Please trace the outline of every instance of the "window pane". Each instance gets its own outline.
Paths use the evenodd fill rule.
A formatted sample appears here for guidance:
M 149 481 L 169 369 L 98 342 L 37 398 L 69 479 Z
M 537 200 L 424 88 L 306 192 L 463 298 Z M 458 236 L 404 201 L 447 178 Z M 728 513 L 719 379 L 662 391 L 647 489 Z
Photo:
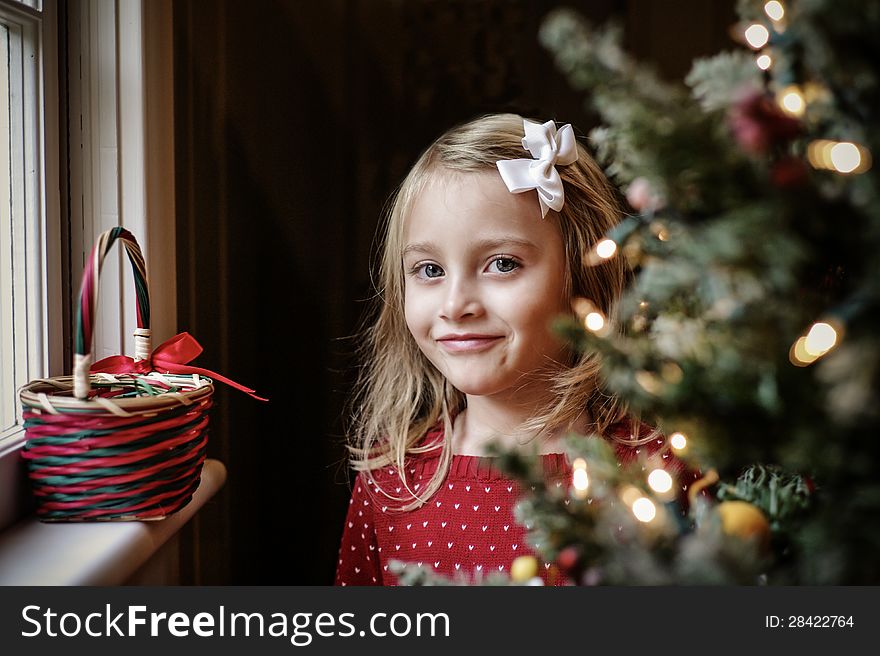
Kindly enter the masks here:
M 11 160 L 12 156 L 10 114 L 10 40 L 8 27 L 0 22 L 0 434 L 13 427 L 16 421 L 14 337 L 13 286 L 13 259 L 12 248 L 13 240 Z

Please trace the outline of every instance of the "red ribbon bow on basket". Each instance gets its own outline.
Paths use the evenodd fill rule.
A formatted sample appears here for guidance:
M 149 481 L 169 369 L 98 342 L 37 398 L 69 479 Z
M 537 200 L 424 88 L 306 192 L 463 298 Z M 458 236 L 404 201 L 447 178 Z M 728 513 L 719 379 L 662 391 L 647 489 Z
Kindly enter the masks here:
M 222 382 L 260 401 L 268 401 L 268 399 L 257 396 L 254 390 L 239 384 L 215 372 L 202 368 L 190 366 L 187 364 L 202 353 L 203 349 L 196 339 L 187 332 L 183 332 L 167 340 L 153 350 L 149 358 L 136 361 L 130 357 L 121 355 L 111 356 L 95 362 L 90 368 L 91 373 L 132 373 L 147 374 L 151 372 L 187 374 L 200 374 Z

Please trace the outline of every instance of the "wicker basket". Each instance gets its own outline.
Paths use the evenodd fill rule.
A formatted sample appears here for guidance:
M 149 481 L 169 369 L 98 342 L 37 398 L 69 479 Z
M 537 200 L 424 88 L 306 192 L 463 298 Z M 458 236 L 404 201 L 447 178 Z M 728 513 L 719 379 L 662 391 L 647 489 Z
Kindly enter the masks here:
M 115 228 L 100 235 L 84 270 L 77 314 L 73 376 L 32 380 L 18 393 L 23 406 L 26 443 L 22 452 L 37 503 L 38 518 L 47 521 L 156 520 L 177 512 L 189 502 L 198 485 L 207 448 L 209 417 L 214 388 L 212 379 L 195 372 L 206 371 L 180 365 L 169 373 L 169 366 L 157 367 L 150 345 L 150 309 L 144 260 L 135 238 L 123 228 Z M 117 355 L 91 366 L 92 330 L 97 298 L 98 278 L 105 257 L 117 240 L 124 245 L 133 270 L 137 298 L 138 322 L 134 360 Z

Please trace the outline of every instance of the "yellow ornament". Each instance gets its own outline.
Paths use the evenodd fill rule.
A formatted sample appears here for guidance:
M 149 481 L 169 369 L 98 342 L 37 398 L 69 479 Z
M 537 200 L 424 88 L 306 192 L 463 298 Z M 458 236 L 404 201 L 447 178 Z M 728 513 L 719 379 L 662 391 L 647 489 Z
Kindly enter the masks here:
M 537 575 L 538 569 L 538 561 L 532 556 L 519 556 L 513 562 L 511 568 L 511 577 L 514 582 L 523 583 L 530 580 Z
M 721 502 L 716 508 L 720 516 L 724 533 L 747 540 L 756 538 L 761 546 L 766 549 L 769 545 L 770 533 L 770 525 L 764 513 L 754 505 L 744 501 L 733 500 Z

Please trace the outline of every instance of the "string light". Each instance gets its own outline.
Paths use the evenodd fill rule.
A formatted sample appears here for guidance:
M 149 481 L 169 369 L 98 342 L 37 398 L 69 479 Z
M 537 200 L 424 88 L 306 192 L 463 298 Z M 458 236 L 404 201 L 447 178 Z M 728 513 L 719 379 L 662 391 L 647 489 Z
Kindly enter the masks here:
M 683 433 L 679 432 L 674 432 L 670 437 L 670 442 L 673 448 L 677 450 L 683 450 L 687 445 L 687 438 Z
M 779 21 L 783 18 L 785 11 L 783 5 L 777 0 L 771 0 L 764 5 L 764 10 L 768 17 L 775 21 Z
M 660 241 L 666 241 L 669 239 L 669 235 L 668 231 L 666 227 L 662 222 L 658 221 L 652 222 L 650 227 L 652 231 L 655 235 Z
M 811 355 L 820 356 L 833 348 L 837 341 L 837 333 L 833 327 L 829 324 L 824 322 L 816 322 L 810 329 L 805 338 L 804 345 L 805 350 Z
M 837 343 L 839 339 L 838 330 L 828 322 L 818 322 L 813 324 L 807 334 L 797 339 L 790 350 L 789 357 L 790 361 L 797 366 L 806 366 L 813 363 L 832 349 Z
M 658 468 L 653 470 L 649 475 L 647 480 L 649 485 L 654 491 L 662 494 L 670 491 L 673 485 L 673 480 L 669 473 L 662 469 Z
M 574 496 L 579 499 L 586 498 L 589 486 L 589 478 L 587 472 L 587 464 L 584 458 L 577 458 L 573 463 L 573 478 L 572 483 L 574 490 Z
M 867 171 L 871 166 L 871 154 L 864 146 L 850 142 L 840 142 L 829 140 L 814 140 L 807 146 L 807 159 L 814 168 L 834 171 L 844 174 L 858 174 Z
M 612 239 L 605 239 L 597 244 L 595 251 L 598 256 L 603 259 L 609 259 L 616 253 L 618 246 Z
M 781 108 L 787 113 L 796 117 L 801 117 L 805 113 L 806 103 L 802 92 L 796 85 L 792 85 L 782 90 L 779 96 L 778 102 Z
M 854 143 L 848 142 L 841 142 L 832 146 L 829 153 L 832 164 L 837 171 L 843 173 L 850 173 L 857 169 L 861 163 L 861 156 L 858 148 Z
M 768 29 L 763 25 L 759 23 L 754 23 L 745 29 L 744 34 L 747 44 L 756 50 L 763 47 L 768 43 L 770 34 Z
M 588 299 L 582 297 L 578 297 L 572 300 L 572 308 L 575 314 L 587 329 L 596 333 L 603 334 L 607 326 L 607 321 L 605 316 L 596 306 L 593 302 Z
M 641 497 L 634 502 L 632 506 L 632 511 L 636 518 L 643 523 L 647 523 L 653 520 L 656 515 L 656 507 L 652 501 L 646 497 Z
M 593 332 L 597 332 L 603 329 L 605 325 L 605 318 L 601 313 L 594 311 L 587 314 L 584 322 L 586 327 Z
M 772 64 L 772 59 L 769 55 L 765 54 L 760 54 L 756 59 L 756 64 L 760 70 L 768 70 Z

